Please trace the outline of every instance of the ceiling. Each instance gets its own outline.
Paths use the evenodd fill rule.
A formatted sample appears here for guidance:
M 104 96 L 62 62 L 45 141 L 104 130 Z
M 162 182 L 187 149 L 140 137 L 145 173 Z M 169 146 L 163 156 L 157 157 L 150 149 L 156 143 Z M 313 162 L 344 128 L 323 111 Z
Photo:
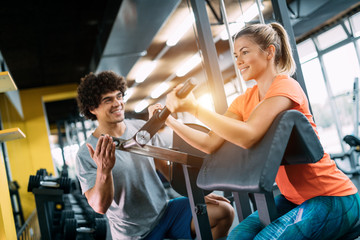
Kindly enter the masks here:
M 190 11 L 190 1 L 184 0 L 108 0 L 40 1 L 26 1 L 19 3 L 15 1 L 2 1 L 0 9 L 0 51 L 7 65 L 7 69 L 1 64 L 2 71 L 9 70 L 16 84 L 20 90 L 73 83 L 79 83 L 81 77 L 91 71 L 112 70 L 126 77 L 128 81 L 128 87 L 133 89 L 133 93 L 127 102 L 127 116 L 136 117 L 133 111 L 137 103 L 145 97 L 151 102 L 161 101 L 161 95 L 158 100 L 149 98 L 152 90 L 162 82 L 167 81 L 172 87 L 193 75 L 200 79 L 206 79 L 201 63 L 187 75 L 179 78 L 174 74 L 179 66 L 187 59 L 199 51 L 195 30 L 191 27 L 174 47 L 168 47 L 165 42 L 182 23 Z M 288 0 L 288 10 L 296 39 L 300 40 L 354 8 L 359 6 L 359 0 Z M 222 23 L 218 0 L 206 0 L 209 19 L 214 40 L 220 61 L 220 67 L 225 82 L 234 77 L 235 74 L 230 55 L 228 41 L 219 40 L 219 34 L 225 28 Z M 64 100 L 47 105 L 48 120 L 52 123 L 59 119 L 64 119 L 77 114 L 74 100 Z M 254 0 L 224 0 L 229 22 L 233 22 L 254 3 Z M 142 84 L 135 82 L 137 72 L 145 62 L 158 59 L 155 68 Z M 273 19 L 271 0 L 262 1 L 264 8 L 263 13 L 266 21 Z M 259 20 L 254 18 L 254 22 Z

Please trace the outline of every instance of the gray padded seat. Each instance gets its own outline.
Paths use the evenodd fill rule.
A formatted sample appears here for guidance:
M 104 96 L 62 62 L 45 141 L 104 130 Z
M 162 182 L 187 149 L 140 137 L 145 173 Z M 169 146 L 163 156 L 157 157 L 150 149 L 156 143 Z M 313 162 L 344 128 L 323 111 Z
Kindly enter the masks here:
M 279 165 L 296 164 L 315 163 L 323 157 L 324 152 L 319 140 L 307 118 L 301 112 L 294 110 L 289 110 L 281 113 L 277 116 L 262 140 L 250 149 L 244 149 L 226 141 L 216 152 L 205 157 L 204 162 L 197 178 L 197 184 L 201 189 L 209 190 L 232 191 L 234 196 L 235 203 L 237 207 L 240 222 L 251 213 L 248 197 L 248 193 L 253 193 L 256 201 L 256 206 L 258 210 L 260 219 L 264 225 L 268 225 L 272 221 L 276 219 L 277 215 L 272 192 Z

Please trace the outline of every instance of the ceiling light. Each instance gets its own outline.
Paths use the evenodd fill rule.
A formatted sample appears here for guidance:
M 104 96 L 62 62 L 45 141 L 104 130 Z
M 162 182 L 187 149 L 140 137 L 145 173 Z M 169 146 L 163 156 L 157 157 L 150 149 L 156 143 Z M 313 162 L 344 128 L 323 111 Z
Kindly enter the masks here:
M 230 35 L 232 36 L 238 32 L 239 30 L 245 26 L 245 22 L 249 22 L 258 15 L 258 8 L 256 3 L 255 3 L 248 8 L 243 15 L 236 19 L 236 23 L 233 23 L 229 25 L 229 27 Z M 226 29 L 225 29 L 221 32 L 220 36 L 222 40 L 228 40 L 228 35 Z M 261 12 L 264 8 L 264 7 L 261 3 L 260 6 Z
M 157 88 L 152 91 L 151 96 L 154 99 L 158 98 L 160 96 L 166 91 L 167 91 L 169 87 L 170 87 L 168 83 L 164 82 L 160 84 Z
M 141 101 L 135 106 L 135 112 L 138 113 L 142 111 L 148 106 L 149 106 L 149 104 L 148 100 L 145 99 Z
M 156 67 L 157 61 L 148 61 L 143 64 L 137 72 L 135 76 L 135 81 L 138 83 L 140 83 L 144 81 L 154 69 Z
M 201 58 L 199 53 L 196 53 L 196 54 L 186 61 L 176 72 L 176 76 L 181 77 L 185 75 L 196 66 L 201 62 Z
M 176 45 L 177 43 L 182 37 L 189 29 L 195 21 L 195 19 L 193 13 L 190 13 L 185 19 L 178 27 L 177 25 L 176 31 L 174 31 L 168 40 L 167 39 L 166 45 L 170 47 Z
M 127 89 L 123 98 L 123 101 L 126 102 L 127 102 L 129 98 L 130 98 L 134 91 L 134 89 L 132 88 L 128 88 L 130 89 Z

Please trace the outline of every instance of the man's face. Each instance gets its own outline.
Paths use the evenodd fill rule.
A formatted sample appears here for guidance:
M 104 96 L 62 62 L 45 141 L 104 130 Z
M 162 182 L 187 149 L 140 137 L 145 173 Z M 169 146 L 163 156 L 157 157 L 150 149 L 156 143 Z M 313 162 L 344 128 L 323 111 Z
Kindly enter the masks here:
M 97 119 L 100 123 L 118 123 L 123 121 L 124 119 L 124 113 L 125 105 L 123 101 L 123 97 L 121 92 L 119 91 L 114 91 L 102 95 L 101 98 L 100 103 L 98 107 L 90 111 L 92 114 L 96 115 Z

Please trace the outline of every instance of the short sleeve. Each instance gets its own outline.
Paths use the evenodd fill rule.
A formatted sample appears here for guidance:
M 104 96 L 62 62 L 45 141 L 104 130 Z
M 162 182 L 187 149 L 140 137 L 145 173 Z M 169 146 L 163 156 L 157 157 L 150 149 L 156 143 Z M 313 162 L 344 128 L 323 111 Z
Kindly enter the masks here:
M 270 98 L 276 96 L 284 96 L 288 98 L 298 105 L 298 106 L 302 106 L 305 102 L 306 100 L 305 95 L 301 87 L 297 81 L 291 78 L 287 77 L 281 77 L 279 78 L 274 80 L 274 81 L 267 93 L 264 99 Z
M 228 111 L 229 111 L 241 117 L 242 115 L 242 114 L 240 109 L 242 105 L 243 99 L 243 97 L 245 96 L 241 95 L 236 98 L 235 99 L 230 105 L 228 109 Z
M 248 114 L 252 111 L 252 109 L 256 107 L 256 106 L 259 102 L 258 98 L 256 97 L 258 93 L 258 89 L 257 85 L 247 89 L 244 94 L 243 94 L 239 96 L 233 101 L 228 109 L 228 111 L 229 111 L 239 116 L 239 120 L 244 121 L 248 118 Z
M 91 158 L 87 148 L 84 144 L 79 150 L 76 157 L 76 173 L 78 180 L 79 180 L 82 191 L 83 194 L 90 189 L 94 187 L 96 180 L 97 168 L 96 164 L 92 158 Z

